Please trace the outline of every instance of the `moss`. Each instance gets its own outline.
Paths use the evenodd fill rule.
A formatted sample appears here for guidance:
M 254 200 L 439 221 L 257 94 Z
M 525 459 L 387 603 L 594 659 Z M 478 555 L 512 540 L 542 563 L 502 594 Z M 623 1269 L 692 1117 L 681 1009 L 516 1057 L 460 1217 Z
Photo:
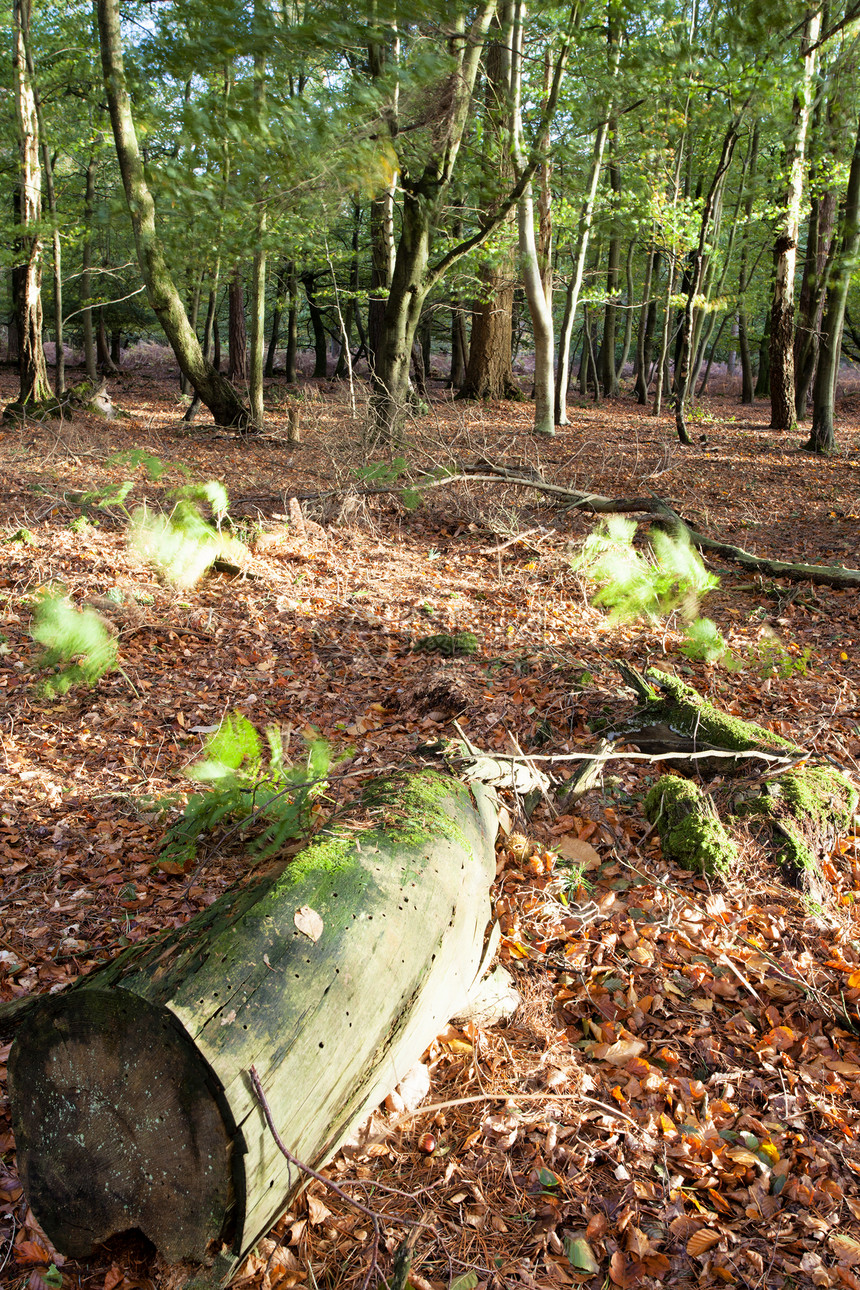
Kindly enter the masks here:
M 386 835 L 397 843 L 419 847 L 441 833 L 472 852 L 462 830 L 443 804 L 453 797 L 467 797 L 468 791 L 463 784 L 430 769 L 414 774 L 377 781 L 367 787 L 362 796 L 363 805 L 382 813 Z
M 829 848 L 830 835 L 834 832 L 844 832 L 850 827 L 858 802 L 858 790 L 846 776 L 831 767 L 798 767 L 771 781 L 762 795 L 741 802 L 735 808 L 736 814 L 761 816 L 772 820 L 778 861 L 792 879 L 804 871 L 817 871 L 819 856 Z
M 420 638 L 415 641 L 412 646 L 413 651 L 436 652 L 452 656 L 460 654 L 470 655 L 476 653 L 478 649 L 478 640 L 474 633 L 468 632 L 461 632 L 454 634 L 437 634 Z
M 723 712 L 678 678 L 670 676 L 652 668 L 646 673 L 659 687 L 664 695 L 647 700 L 645 711 L 647 718 L 666 722 L 673 729 L 691 738 L 696 737 L 719 748 L 739 751 L 760 748 L 798 753 L 800 749 L 790 741 L 753 723 L 747 722 Z
M 666 858 L 693 872 L 727 875 L 738 862 L 738 854 L 735 846 L 716 814 L 709 797 L 693 782 L 668 775 L 660 778 L 645 798 L 644 809 L 649 822 L 656 824 Z

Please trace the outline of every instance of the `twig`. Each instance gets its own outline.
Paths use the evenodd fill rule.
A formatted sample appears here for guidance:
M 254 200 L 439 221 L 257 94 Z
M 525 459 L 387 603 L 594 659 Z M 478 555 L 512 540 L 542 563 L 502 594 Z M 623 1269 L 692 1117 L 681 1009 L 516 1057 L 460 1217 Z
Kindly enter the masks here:
M 427 1224 L 398 1217 L 394 1219 L 390 1216 L 377 1212 L 350 1197 L 341 1187 L 310 1166 L 298 1159 L 284 1144 L 275 1125 L 270 1108 L 255 1067 L 252 1065 L 248 1071 L 255 1094 L 275 1143 L 288 1162 L 304 1173 L 315 1179 L 345 1202 L 357 1209 L 371 1219 L 375 1227 L 383 1220 L 415 1228 L 427 1227 Z
M 437 1103 L 431 1103 L 408 1112 L 404 1112 L 395 1118 L 390 1127 L 398 1128 L 410 1120 L 423 1115 L 458 1106 L 486 1101 L 544 1101 L 559 1100 L 580 1102 L 597 1108 L 613 1116 L 627 1121 L 638 1130 L 642 1127 L 629 1115 L 604 1103 L 578 1093 L 564 1094 L 547 1090 L 540 1093 L 520 1093 L 514 1092 L 494 1094 L 490 1093 L 469 1096 Z

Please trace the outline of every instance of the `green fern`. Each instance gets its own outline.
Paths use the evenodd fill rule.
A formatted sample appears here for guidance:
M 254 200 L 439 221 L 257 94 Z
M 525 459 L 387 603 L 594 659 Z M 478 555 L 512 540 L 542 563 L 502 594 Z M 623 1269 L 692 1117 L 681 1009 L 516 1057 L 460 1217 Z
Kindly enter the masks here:
M 228 500 L 226 489 L 215 480 L 203 483 L 186 485 L 169 495 L 176 500 L 170 515 L 155 515 L 144 506 L 132 513 L 128 537 L 130 545 L 145 560 L 156 567 L 168 581 L 180 588 L 189 588 L 195 585 L 218 558 L 241 558 L 245 548 L 221 532 L 221 525 L 227 516 Z M 208 507 L 214 519 L 214 525 L 202 513 L 202 506 Z
M 708 572 L 686 535 L 674 536 L 661 530 L 651 530 L 649 550 L 643 555 L 633 545 L 637 524 L 621 516 L 611 516 L 587 538 L 579 554 L 572 562 L 572 567 L 593 580 L 604 584 L 593 598 L 593 603 L 609 607 L 612 621 L 627 621 L 644 617 L 653 621 L 677 611 L 685 620 L 692 620 L 696 615 L 701 598 L 719 585 L 719 579 Z
M 263 859 L 279 851 L 288 839 L 299 837 L 309 829 L 313 801 L 323 793 L 332 763 L 331 751 L 324 739 L 309 741 L 305 763 L 297 766 L 285 765 L 280 728 L 271 725 L 266 731 L 267 759 L 257 731 L 243 715 L 236 713 L 227 715 L 219 730 L 207 740 L 202 759 L 184 772 L 191 779 L 207 788 L 191 795 L 181 818 L 168 830 L 159 863 L 168 870 L 186 872 L 195 862 L 201 836 L 228 822 L 238 824 L 255 859 Z
M 35 610 L 31 637 L 45 647 L 36 665 L 40 668 L 59 668 L 58 674 L 43 681 L 41 687 L 43 693 L 50 697 L 62 695 L 77 684 L 95 685 L 104 674 L 117 668 L 117 645 L 99 615 L 91 609 L 77 609 L 67 596 L 48 591 L 42 595 Z
M 702 617 L 696 619 L 687 626 L 685 633 L 685 641 L 681 648 L 681 652 L 691 659 L 702 660 L 708 663 L 722 662 L 727 663 L 731 658 L 731 653 L 725 639 L 712 619 Z

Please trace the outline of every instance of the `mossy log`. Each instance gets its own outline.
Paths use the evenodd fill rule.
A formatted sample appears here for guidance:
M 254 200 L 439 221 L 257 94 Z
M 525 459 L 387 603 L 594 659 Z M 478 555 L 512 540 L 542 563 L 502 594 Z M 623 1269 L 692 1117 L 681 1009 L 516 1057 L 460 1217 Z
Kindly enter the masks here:
M 620 670 L 641 701 L 640 708 L 624 728 L 624 737 L 646 751 L 700 754 L 706 752 L 764 753 L 769 757 L 773 769 L 783 757 L 787 765 L 808 755 L 798 745 L 754 723 L 748 722 L 721 710 L 680 679 L 651 667 L 644 678 L 626 665 L 619 665 Z M 752 763 L 749 757 L 723 757 L 713 759 L 710 768 L 726 775 L 749 769 Z M 758 762 L 759 768 L 767 761 L 766 757 Z M 699 760 L 698 770 L 707 759 Z
M 665 858 L 687 869 L 706 874 L 728 876 L 739 862 L 737 848 L 719 818 L 711 798 L 695 782 L 667 774 L 661 777 L 645 797 L 644 810 L 649 823 L 656 824 Z
M 32 1208 L 56 1247 L 68 1255 L 83 1256 L 114 1233 L 139 1228 L 169 1260 L 219 1261 L 223 1269 L 249 1249 L 282 1213 L 303 1176 L 279 1153 L 254 1094 L 248 1068 L 255 1066 L 281 1137 L 297 1158 L 317 1168 L 329 1159 L 356 1123 L 393 1088 L 469 994 L 481 965 L 495 860 L 496 810 L 492 791 L 429 772 L 376 782 L 335 828 L 276 871 L 230 891 L 182 927 L 136 945 L 62 994 L 46 997 L 21 1026 L 9 1058 L 12 1111 L 21 1175 Z

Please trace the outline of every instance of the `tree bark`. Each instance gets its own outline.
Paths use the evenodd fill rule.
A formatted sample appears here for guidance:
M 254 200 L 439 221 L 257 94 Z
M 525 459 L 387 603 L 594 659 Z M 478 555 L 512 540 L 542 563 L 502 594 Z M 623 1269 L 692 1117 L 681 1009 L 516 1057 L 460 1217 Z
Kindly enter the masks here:
M 244 283 L 240 267 L 237 264 L 230 278 L 228 297 L 228 378 L 231 382 L 244 381 L 248 379 L 248 368 L 247 331 L 245 316 Z
M 170 273 L 157 232 L 154 202 L 145 178 L 125 75 L 117 0 L 97 0 L 100 45 L 104 80 L 119 165 L 134 234 L 138 260 L 150 303 L 173 349 L 180 367 L 218 424 L 235 428 L 244 434 L 252 429 L 249 412 L 233 386 L 205 359 Z
M 295 383 L 297 374 L 298 330 L 298 282 L 294 262 L 290 260 L 287 267 L 288 310 L 287 339 L 285 358 L 285 375 L 287 383 Z
M 782 223 L 774 244 L 774 294 L 771 312 L 770 359 L 771 428 L 784 431 L 796 431 L 794 360 L 794 285 L 805 151 L 816 57 L 814 48 L 820 31 L 821 15 L 820 10 L 811 14 L 805 23 L 801 49 L 803 68 L 802 85 L 794 106 L 794 126 L 789 159 L 788 178 Z
M 621 259 L 621 240 L 617 220 L 613 217 L 609 240 L 606 275 L 606 303 L 604 309 L 604 325 L 599 359 L 600 375 L 604 393 L 608 397 L 615 397 L 618 393 L 618 377 L 616 365 L 617 313 L 617 299 Z M 617 130 L 617 120 L 612 120 L 609 127 L 610 159 L 608 168 L 613 216 L 616 210 L 621 191 L 621 174 L 614 152 L 614 137 Z
M 837 452 L 834 426 L 835 391 L 841 352 L 841 343 L 848 293 L 860 246 L 860 120 L 858 120 L 858 131 L 847 185 L 841 242 L 828 291 L 813 398 L 813 424 L 807 448 L 822 455 Z
M 13 0 L 13 56 L 14 90 L 20 160 L 19 177 L 20 199 L 18 235 L 18 248 L 22 255 L 23 263 L 18 304 L 19 367 L 19 404 L 45 404 L 51 395 L 42 341 L 42 312 L 41 289 L 42 266 L 41 213 L 41 172 L 39 158 L 39 125 L 34 89 L 27 61 L 26 35 L 29 31 L 30 0 Z
M 314 342 L 315 361 L 313 373 L 313 378 L 324 379 L 328 376 L 327 361 L 327 339 L 323 321 L 323 316 L 315 297 L 316 283 L 314 274 L 306 271 L 301 278 L 307 299 Z
M 636 371 L 634 390 L 639 405 L 646 406 L 653 341 L 653 332 L 656 319 L 657 305 L 656 285 L 659 280 L 661 254 L 659 250 L 652 246 L 648 253 L 637 337 Z
M 481 969 L 495 859 L 496 810 L 491 790 L 427 772 L 372 784 L 349 820 L 270 875 L 231 890 L 185 925 L 134 947 L 66 992 L 43 999 L 21 1027 L 8 1064 L 19 1167 L 31 1205 L 54 1244 L 68 1255 L 82 1257 L 115 1233 L 138 1227 L 169 1261 L 209 1259 L 224 1241 L 232 1265 L 271 1227 L 306 1178 L 278 1151 L 250 1083 L 249 1069 L 255 1066 L 275 1123 L 293 1155 L 316 1169 L 326 1164 L 355 1124 L 391 1090 L 464 1001 Z

